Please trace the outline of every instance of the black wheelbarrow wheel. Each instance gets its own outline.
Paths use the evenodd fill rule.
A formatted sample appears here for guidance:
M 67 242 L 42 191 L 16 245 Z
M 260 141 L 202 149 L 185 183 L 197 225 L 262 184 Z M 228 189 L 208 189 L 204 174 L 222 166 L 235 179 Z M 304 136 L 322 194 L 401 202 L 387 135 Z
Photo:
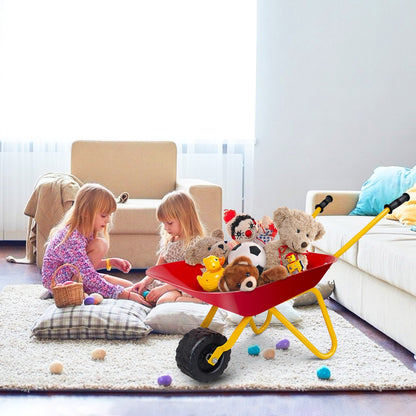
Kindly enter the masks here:
M 176 361 L 178 366 L 181 371 L 196 380 L 203 382 L 210 382 L 216 379 L 223 373 L 227 366 L 230 359 L 231 351 L 229 350 L 223 352 L 215 365 L 211 365 L 208 361 L 211 355 L 216 348 L 224 344 L 228 340 L 225 336 L 208 328 L 199 327 L 192 330 L 186 334 L 180 341 L 176 350 Z

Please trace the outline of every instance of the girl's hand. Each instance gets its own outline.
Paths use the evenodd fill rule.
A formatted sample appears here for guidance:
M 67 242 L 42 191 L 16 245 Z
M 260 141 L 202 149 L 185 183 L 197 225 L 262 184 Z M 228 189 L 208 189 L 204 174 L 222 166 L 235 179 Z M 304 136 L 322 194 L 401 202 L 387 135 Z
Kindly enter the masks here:
M 131 266 L 130 262 L 124 259 L 118 258 L 111 258 L 111 265 L 124 273 L 128 273 L 131 269 L 132 266 Z
M 145 300 L 152 304 L 156 304 L 156 303 L 161 296 L 168 291 L 169 291 L 169 289 L 167 285 L 161 285 L 163 286 L 159 286 L 153 289 L 148 293 Z
M 134 301 L 148 307 L 152 307 L 152 305 L 148 302 L 146 301 L 142 295 L 137 293 L 130 290 L 132 288 L 128 288 L 121 293 L 119 297 L 122 298 Z
M 139 282 L 133 285 L 131 288 L 132 291 L 142 294 L 153 281 L 153 278 L 151 278 L 148 276 L 147 276 L 144 278 Z

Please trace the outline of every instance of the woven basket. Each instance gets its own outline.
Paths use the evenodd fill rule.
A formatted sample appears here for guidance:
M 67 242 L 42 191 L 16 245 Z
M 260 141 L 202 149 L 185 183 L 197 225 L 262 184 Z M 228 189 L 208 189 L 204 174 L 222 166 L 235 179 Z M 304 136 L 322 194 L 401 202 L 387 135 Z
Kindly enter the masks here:
M 55 303 L 58 308 L 73 306 L 77 306 L 82 304 L 84 299 L 84 292 L 83 288 L 82 277 L 78 269 L 75 265 L 69 263 L 65 263 L 56 269 L 52 276 L 51 284 L 51 288 Z M 55 277 L 58 271 L 65 267 L 72 267 L 76 272 L 74 275 L 77 281 L 71 284 L 65 285 L 61 285 L 57 286 L 55 283 Z

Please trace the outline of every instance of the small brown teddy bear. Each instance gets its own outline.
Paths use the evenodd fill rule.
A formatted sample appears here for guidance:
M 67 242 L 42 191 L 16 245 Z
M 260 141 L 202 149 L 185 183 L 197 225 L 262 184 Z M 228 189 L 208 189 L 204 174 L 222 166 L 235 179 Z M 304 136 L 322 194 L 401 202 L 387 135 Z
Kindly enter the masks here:
M 295 259 L 298 264 L 301 264 L 302 270 L 307 269 L 307 258 L 305 254 L 309 247 L 311 242 L 322 238 L 325 233 L 323 225 L 317 221 L 310 215 L 300 210 L 281 207 L 275 210 L 273 214 L 273 222 L 279 231 L 279 239 L 268 243 L 265 245 L 266 259 L 265 276 L 267 276 L 267 271 L 279 265 L 282 265 L 288 268 L 289 273 L 292 273 L 291 262 Z
M 285 267 L 279 265 L 270 270 L 269 276 L 263 276 L 264 272 L 259 276 L 259 272 L 248 257 L 244 256 L 237 256 L 232 263 L 225 267 L 223 274 L 218 284 L 218 289 L 223 292 L 230 291 L 252 291 L 258 286 L 275 281 L 283 279 L 287 277 L 287 271 Z
M 221 229 L 217 229 L 212 232 L 210 236 L 202 237 L 189 247 L 185 252 L 185 262 L 190 265 L 203 264 L 203 259 L 207 257 L 212 255 L 220 258 L 224 257 L 226 260 L 231 249 L 224 240 L 224 234 Z
M 245 256 L 240 256 L 235 258 L 233 262 L 224 268 L 223 274 L 218 284 L 218 288 L 221 292 L 240 291 L 253 291 L 257 286 L 257 281 L 259 277 L 258 269 L 254 266 L 249 258 Z

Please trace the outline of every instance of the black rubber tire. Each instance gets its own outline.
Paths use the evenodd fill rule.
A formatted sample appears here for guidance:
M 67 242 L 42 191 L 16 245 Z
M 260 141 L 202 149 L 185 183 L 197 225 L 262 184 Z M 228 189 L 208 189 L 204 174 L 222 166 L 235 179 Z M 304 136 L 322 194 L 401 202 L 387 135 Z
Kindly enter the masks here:
M 176 360 L 178 367 L 181 371 L 197 381 L 206 382 L 210 382 L 216 379 L 223 373 L 227 366 L 230 359 L 231 350 L 224 351 L 214 366 L 208 363 L 209 356 L 214 352 L 217 347 L 222 345 L 228 340 L 225 336 L 208 328 L 199 327 L 192 330 L 186 334 L 180 341 L 176 350 Z

